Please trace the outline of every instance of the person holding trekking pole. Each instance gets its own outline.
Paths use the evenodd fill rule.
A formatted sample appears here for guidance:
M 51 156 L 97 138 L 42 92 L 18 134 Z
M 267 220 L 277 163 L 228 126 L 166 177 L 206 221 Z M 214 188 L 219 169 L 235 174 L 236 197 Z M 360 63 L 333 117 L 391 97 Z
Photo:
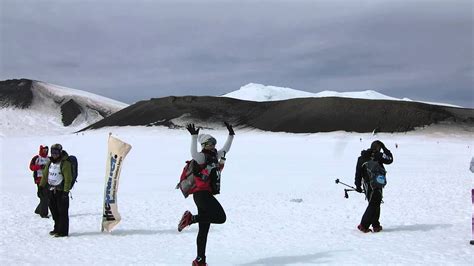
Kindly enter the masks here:
M 197 247 L 197 256 L 191 265 L 196 266 L 206 266 L 206 248 L 207 238 L 211 223 L 218 224 L 223 224 L 226 220 L 226 215 L 223 208 L 214 196 L 220 193 L 220 173 L 224 166 L 225 156 L 229 151 L 235 134 L 231 124 L 225 123 L 229 133 L 226 141 L 224 145 L 220 150 L 216 150 L 216 139 L 210 135 L 206 134 L 202 134 L 198 136 L 200 130 L 195 128 L 194 124 L 188 124 L 186 128 L 192 136 L 191 147 L 191 155 L 193 160 L 200 166 L 194 174 L 194 179 L 196 186 L 189 191 L 189 194 L 193 194 L 193 198 L 198 210 L 197 215 L 192 215 L 190 211 L 185 211 L 178 225 L 178 231 L 181 232 L 185 227 L 198 222 L 199 229 L 196 241 Z M 197 146 L 198 140 L 201 145 L 202 150 L 198 153 Z
M 386 183 L 385 176 L 385 171 L 384 164 L 390 164 L 393 162 L 393 158 L 392 154 L 381 141 L 377 140 L 372 143 L 370 148 L 361 152 L 361 156 L 358 159 L 356 167 L 355 180 L 356 191 L 359 192 L 365 191 L 366 197 L 369 203 L 357 228 L 362 232 L 366 233 L 373 231 L 369 228 L 372 224 L 372 228 L 374 232 L 379 232 L 383 229 L 379 222 L 380 212 L 380 207 L 383 195 L 383 187 Z M 377 181 L 379 176 L 382 176 L 383 181 L 382 185 L 378 184 Z M 364 190 L 362 190 L 362 179 L 363 181 Z

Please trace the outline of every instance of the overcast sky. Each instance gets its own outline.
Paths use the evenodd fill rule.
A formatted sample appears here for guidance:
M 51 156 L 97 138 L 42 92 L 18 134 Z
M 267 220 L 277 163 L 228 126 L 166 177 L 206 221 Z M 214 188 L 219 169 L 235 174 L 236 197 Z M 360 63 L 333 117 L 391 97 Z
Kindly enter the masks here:
M 128 103 L 150 98 L 174 95 L 221 95 L 238 89 L 249 82 L 315 92 L 326 90 L 347 91 L 374 90 L 393 97 L 450 103 L 473 108 L 474 57 L 473 52 L 473 0 L 391 0 L 358 1 L 354 0 L 284 1 L 211 1 L 77 0 L 0 0 L 0 80 L 16 78 L 28 78 L 91 92 Z

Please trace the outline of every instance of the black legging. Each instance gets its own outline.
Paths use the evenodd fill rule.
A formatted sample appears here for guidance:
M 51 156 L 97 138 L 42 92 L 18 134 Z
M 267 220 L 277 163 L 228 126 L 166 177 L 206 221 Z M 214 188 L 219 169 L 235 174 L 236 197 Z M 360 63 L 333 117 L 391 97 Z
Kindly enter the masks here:
M 47 217 L 48 215 L 49 196 L 49 192 L 47 188 L 41 187 L 38 184 L 37 187 L 37 195 L 40 200 L 40 201 L 35 210 L 35 213 L 40 215 L 42 217 Z
M 68 193 L 58 190 L 54 191 L 50 191 L 50 196 L 49 205 L 50 209 L 54 222 L 54 229 L 53 231 L 62 235 L 67 236 L 69 232 L 69 218 L 68 214 L 69 204 L 69 200 Z
M 205 259 L 205 254 L 207 239 L 207 237 L 211 223 L 218 224 L 223 224 L 226 220 L 226 215 L 221 205 L 214 196 L 210 192 L 206 191 L 198 191 L 193 194 L 194 201 L 198 209 L 198 214 L 195 218 L 195 222 L 199 223 L 199 230 L 196 241 L 197 245 L 197 256 Z
M 373 190 L 368 183 L 365 187 L 366 189 L 366 195 L 369 202 L 365 212 L 361 220 L 361 225 L 365 228 L 369 228 L 371 224 L 374 228 L 380 226 L 379 218 L 380 216 L 380 207 L 382 200 L 382 189 L 377 189 Z

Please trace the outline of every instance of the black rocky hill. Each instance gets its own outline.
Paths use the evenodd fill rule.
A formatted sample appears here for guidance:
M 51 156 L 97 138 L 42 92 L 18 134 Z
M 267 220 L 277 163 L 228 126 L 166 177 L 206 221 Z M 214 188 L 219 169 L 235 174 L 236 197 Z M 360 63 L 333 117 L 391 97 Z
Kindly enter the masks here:
M 32 103 L 33 99 L 33 94 L 31 89 L 32 85 L 32 80 L 24 79 L 17 79 L 11 80 L 0 81 L 0 107 L 12 107 L 24 109 L 29 107 Z
M 171 96 L 138 102 L 82 130 L 95 129 L 110 126 L 143 126 L 164 125 L 170 127 L 181 127 L 187 122 L 222 125 L 222 121 L 227 121 L 237 126 L 255 128 L 266 131 L 281 132 L 304 133 L 326 132 L 342 130 L 352 132 L 371 132 L 375 129 L 379 132 L 404 132 L 419 127 L 443 122 L 470 126 L 474 125 L 474 109 L 458 108 L 413 102 L 382 100 L 371 100 L 335 97 L 317 98 L 303 98 L 280 101 L 264 102 L 245 101 L 226 97 L 201 97 L 193 96 L 175 97 Z

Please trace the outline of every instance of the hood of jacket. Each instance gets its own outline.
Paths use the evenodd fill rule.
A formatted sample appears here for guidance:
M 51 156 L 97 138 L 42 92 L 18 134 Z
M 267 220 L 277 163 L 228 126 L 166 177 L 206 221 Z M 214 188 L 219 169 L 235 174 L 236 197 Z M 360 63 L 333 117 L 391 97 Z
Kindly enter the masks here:
M 39 156 L 43 157 L 44 158 L 48 156 L 48 152 L 49 150 L 48 146 L 46 146 L 40 145 L 39 148 Z M 45 153 L 43 150 L 44 148 L 48 149 Z

